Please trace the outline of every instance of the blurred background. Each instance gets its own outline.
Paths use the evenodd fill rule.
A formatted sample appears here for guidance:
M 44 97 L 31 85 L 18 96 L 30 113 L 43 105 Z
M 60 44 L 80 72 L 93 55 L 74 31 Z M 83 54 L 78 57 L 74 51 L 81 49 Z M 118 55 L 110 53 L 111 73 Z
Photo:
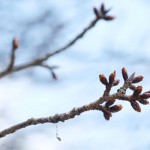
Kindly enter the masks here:
M 45 69 L 36 67 L 12 74 L 12 75 L 2 78 L 0 82 L 0 130 L 4 129 L 32 117 L 44 117 L 51 116 L 57 113 L 62 113 L 67 112 L 74 107 L 78 107 L 96 100 L 103 94 L 104 86 L 99 82 L 98 75 L 103 72 L 107 76 L 116 69 L 117 74 L 117 78 L 122 79 L 121 74 L 122 67 L 126 67 L 129 74 L 136 72 L 136 75 L 144 75 L 143 87 L 143 91 L 148 91 L 150 88 L 150 82 L 149 78 L 150 72 L 149 66 L 150 62 L 150 57 L 149 53 L 150 45 L 150 1 L 146 0 L 107 1 L 95 0 L 37 0 L 1 0 L 0 7 L 0 68 L 1 72 L 5 68 L 9 61 L 9 55 L 11 48 L 12 40 L 16 35 L 20 41 L 20 46 L 16 53 L 16 65 L 27 62 L 46 53 L 61 47 L 71 40 L 87 26 L 95 18 L 92 8 L 96 5 L 99 9 L 101 2 L 105 3 L 106 8 L 112 8 L 109 14 L 116 16 L 116 20 L 109 22 L 101 21 L 93 28 L 80 40 L 75 45 L 63 52 L 50 58 L 47 63 L 51 65 L 57 65 L 59 68 L 55 72 L 58 78 L 57 82 L 53 80 L 49 71 Z M 142 106 L 142 112 L 138 113 L 133 110 L 129 103 L 120 101 L 117 103 L 123 105 L 123 109 L 121 112 L 114 114 L 110 121 L 105 120 L 102 113 L 97 111 L 90 111 L 64 123 L 58 123 L 58 135 L 62 140 L 60 143 L 56 138 L 56 126 L 53 124 L 48 124 L 32 126 L 21 130 L 13 134 L 0 139 L 0 149 L 3 150 L 60 150 L 97 150 L 101 149 L 108 150 L 142 150 L 150 150 L 150 133 L 149 129 L 150 123 L 150 106 Z M 111 92 L 115 92 L 119 87 L 115 87 Z M 120 86 L 123 82 L 121 80 Z

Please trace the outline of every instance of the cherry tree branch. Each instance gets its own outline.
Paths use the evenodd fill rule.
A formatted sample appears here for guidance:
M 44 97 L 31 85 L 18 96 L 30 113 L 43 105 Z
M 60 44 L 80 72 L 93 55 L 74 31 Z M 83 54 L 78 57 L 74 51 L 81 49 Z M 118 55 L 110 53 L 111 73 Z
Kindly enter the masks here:
M 44 62 L 49 59 L 49 58 L 66 50 L 72 46 L 80 39 L 91 29 L 94 27 L 99 20 L 104 20 L 109 21 L 114 19 L 114 17 L 113 16 L 109 16 L 107 15 L 109 11 L 110 10 L 106 10 L 104 4 L 102 4 L 100 10 L 99 10 L 96 8 L 93 9 L 96 17 L 95 18 L 84 30 L 72 39 L 72 40 L 62 47 L 46 54 L 43 56 L 35 59 L 31 61 L 20 65 L 14 66 L 15 60 L 15 52 L 16 48 L 14 50 L 14 46 L 17 46 L 18 49 L 18 44 L 16 37 L 13 41 L 12 51 L 11 54 L 10 59 L 10 63 L 6 69 L 4 71 L 0 72 L 0 78 L 4 77 L 15 72 L 23 70 L 29 68 L 37 66 L 42 66 L 43 62 Z M 17 45 L 15 45 L 13 44 L 17 44 Z
M 117 99 L 118 100 L 123 100 L 129 102 L 134 110 L 138 112 L 141 112 L 141 108 L 139 104 L 140 103 L 144 105 L 150 104 L 149 103 L 147 99 L 150 98 L 150 91 L 145 92 L 141 95 L 142 90 L 142 86 L 136 86 L 132 84 L 137 83 L 143 80 L 143 76 L 136 76 L 135 78 L 135 73 L 133 73 L 129 78 L 127 72 L 125 68 L 122 68 L 122 75 L 124 80 L 124 84 L 118 89 L 116 93 L 110 95 L 110 92 L 113 87 L 118 85 L 120 81 L 115 79 L 116 73 L 115 71 L 110 74 L 109 76 L 109 80 L 107 80 L 104 74 L 100 74 L 99 77 L 101 83 L 105 85 L 105 90 L 102 97 L 101 97 L 97 100 L 89 104 L 76 108 L 74 108 L 70 111 L 66 113 L 58 114 L 52 116 L 40 118 L 32 118 L 20 123 L 3 130 L 4 131 L 0 131 L 0 138 L 1 138 L 7 135 L 15 132 L 22 129 L 30 126 L 33 125 L 48 123 L 54 123 L 63 122 L 67 120 L 72 119 L 76 116 L 78 116 L 86 111 L 95 110 L 101 111 L 103 114 L 105 119 L 108 120 L 112 117 L 112 113 L 114 113 L 118 112 L 122 109 L 122 105 L 114 105 Z M 126 95 L 127 88 L 133 91 L 133 94 L 129 95 Z

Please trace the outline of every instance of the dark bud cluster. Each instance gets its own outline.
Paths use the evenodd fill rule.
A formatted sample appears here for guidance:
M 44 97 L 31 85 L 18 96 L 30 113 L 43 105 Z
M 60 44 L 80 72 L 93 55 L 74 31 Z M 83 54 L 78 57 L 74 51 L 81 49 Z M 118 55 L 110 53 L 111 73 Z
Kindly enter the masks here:
M 130 96 L 129 95 L 129 100 L 132 107 L 135 111 L 140 112 L 141 112 L 141 108 L 139 104 L 140 103 L 144 105 L 150 104 L 148 103 L 150 102 L 146 99 L 150 98 L 150 91 L 146 92 L 142 94 L 141 95 L 142 91 L 142 86 L 137 86 L 137 87 L 134 85 L 132 84 L 138 83 L 142 81 L 144 77 L 142 75 L 134 77 L 135 73 L 134 73 L 131 80 L 130 81 L 129 89 L 133 90 L 133 94 Z M 128 74 L 125 68 L 122 68 L 122 73 L 124 81 L 127 82 L 129 80 L 128 75 Z
M 107 15 L 110 10 L 111 9 L 106 9 L 104 4 L 102 2 L 100 9 L 98 9 L 95 7 L 93 8 L 94 14 L 95 14 L 97 19 L 103 19 L 107 21 L 110 21 L 114 19 L 116 17 L 108 15 Z
M 116 75 L 116 71 L 112 72 L 109 76 L 109 77 L 108 81 L 104 74 L 100 74 L 99 77 L 100 80 L 102 84 L 104 84 L 106 88 L 104 92 L 104 95 L 109 95 L 110 91 L 112 87 L 118 85 L 120 81 L 121 80 L 116 79 L 118 80 L 115 80 Z
M 135 86 L 134 84 L 138 83 L 142 81 L 144 77 L 140 75 L 141 76 L 135 76 L 135 73 L 134 73 L 130 76 L 129 77 L 125 67 L 123 67 L 122 70 L 122 76 L 124 80 L 124 82 L 123 86 L 118 89 L 117 92 L 117 93 L 110 95 L 110 91 L 112 87 L 118 85 L 120 81 L 115 79 L 116 75 L 116 73 L 115 71 L 110 74 L 108 79 L 106 78 L 104 74 L 100 74 L 99 77 L 100 80 L 102 84 L 104 84 L 106 89 L 105 90 L 103 96 L 106 100 L 105 99 L 105 103 L 103 106 L 101 105 L 103 109 L 100 110 L 104 113 L 103 114 L 105 119 L 108 120 L 112 117 L 112 113 L 114 113 L 118 112 L 122 109 L 122 105 L 115 105 L 116 100 L 124 100 L 130 102 L 131 105 L 134 110 L 138 112 L 141 112 L 141 109 L 140 104 L 146 105 L 149 104 L 148 98 L 149 100 L 150 96 L 150 91 L 149 91 L 142 93 L 142 86 Z M 126 95 L 127 88 L 133 91 L 133 94 L 129 95 Z M 104 10 L 104 6 L 102 6 L 101 8 L 103 12 Z
M 115 100 L 114 99 L 106 101 L 105 105 L 103 107 L 102 111 L 105 119 L 107 120 L 111 119 L 109 118 L 112 117 L 112 113 L 114 113 L 118 112 L 122 109 L 122 105 L 113 105 L 115 102 Z
M 119 79 L 115 80 L 116 74 L 115 70 L 114 72 L 112 72 L 109 76 L 109 82 L 107 79 L 105 75 L 104 74 L 100 74 L 99 77 L 100 80 L 102 84 L 103 84 L 107 87 L 117 86 L 119 84 L 120 80 Z

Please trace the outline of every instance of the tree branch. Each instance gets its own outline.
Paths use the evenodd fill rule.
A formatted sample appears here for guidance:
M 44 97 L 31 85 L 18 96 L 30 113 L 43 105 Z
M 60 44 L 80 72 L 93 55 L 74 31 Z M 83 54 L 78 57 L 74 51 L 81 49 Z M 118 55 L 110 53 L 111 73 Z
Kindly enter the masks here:
M 116 73 L 115 71 L 109 75 L 109 80 L 107 80 L 104 74 L 100 74 L 99 76 L 101 83 L 105 85 L 105 90 L 102 97 L 101 97 L 97 100 L 87 105 L 78 108 L 74 108 L 70 111 L 66 113 L 60 114 L 56 114 L 56 115 L 43 118 L 32 118 L 25 121 L 21 123 L 15 125 L 0 132 L 0 138 L 1 138 L 7 135 L 15 132 L 19 130 L 27 127 L 33 125 L 48 123 L 54 123 L 63 122 L 67 120 L 72 119 L 76 116 L 78 116 L 84 112 L 92 110 L 97 110 L 103 112 L 104 118 L 107 120 L 109 120 L 113 113 L 120 111 L 123 107 L 120 105 L 114 105 L 114 104 L 117 99 L 120 100 L 128 101 L 131 105 L 134 110 L 141 113 L 141 109 L 139 103 L 145 105 L 150 103 L 146 100 L 150 97 L 150 91 L 144 92 L 146 93 L 141 94 L 142 90 L 142 86 L 137 86 L 137 87 L 132 84 L 137 83 L 143 80 L 143 76 L 138 76 L 134 77 L 136 73 L 133 73 L 128 79 L 128 75 L 127 72 L 125 68 L 122 68 L 122 75 L 124 79 L 124 84 L 117 91 L 117 92 L 111 95 L 109 94 L 112 87 L 113 87 L 119 84 L 119 80 L 115 80 Z M 129 95 L 126 95 L 127 88 L 133 90 L 133 94 Z
M 18 65 L 19 66 L 14 66 L 15 59 L 14 54 L 15 51 L 12 51 L 11 59 L 10 63 L 7 68 L 7 69 L 3 70 L 5 71 L 0 72 L 0 78 L 1 78 L 8 75 L 13 73 L 19 71 L 32 67 L 38 66 L 47 60 L 51 57 L 64 51 L 65 50 L 66 50 L 72 46 L 80 39 L 91 29 L 94 27 L 99 20 L 104 20 L 109 21 L 114 19 L 114 17 L 113 16 L 109 16 L 106 14 L 110 11 L 105 9 L 104 4 L 102 4 L 100 10 L 99 10 L 96 8 L 93 9 L 96 17 L 84 30 L 75 37 L 72 40 L 62 47 L 46 54 L 44 54 L 46 55 L 39 58 L 35 58 L 37 59 L 31 61 L 24 64 Z
M 73 118 L 77 115 L 79 115 L 84 112 L 87 111 L 92 110 L 92 107 L 94 110 L 94 103 L 91 103 L 91 104 L 83 106 L 78 108 L 74 108 L 70 111 L 68 113 L 58 114 L 57 114 L 53 116 L 42 118 L 34 118 L 28 119 L 28 120 L 13 126 L 0 132 L 0 138 L 1 138 L 9 134 L 16 132 L 16 131 L 29 126 L 34 125 L 48 123 L 56 123 L 60 121 L 64 122 L 65 121 Z M 101 100 L 103 99 L 102 97 Z

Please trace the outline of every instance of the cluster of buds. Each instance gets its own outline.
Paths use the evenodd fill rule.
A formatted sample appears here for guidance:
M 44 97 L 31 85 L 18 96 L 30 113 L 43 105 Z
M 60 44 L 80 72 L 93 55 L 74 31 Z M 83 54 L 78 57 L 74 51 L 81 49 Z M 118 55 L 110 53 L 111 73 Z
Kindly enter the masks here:
M 114 18 L 114 16 L 107 15 L 110 10 L 111 9 L 107 9 L 106 11 L 105 6 L 102 2 L 101 8 L 100 6 L 100 9 L 98 9 L 95 7 L 94 6 L 93 10 L 95 14 L 97 19 L 103 19 L 107 21 L 113 20 Z
M 108 100 L 105 104 L 106 105 L 102 106 L 102 109 L 101 109 L 103 113 L 105 119 L 107 120 L 111 119 L 109 118 L 112 117 L 112 113 L 114 113 L 118 112 L 122 109 L 122 105 L 112 105 L 115 103 L 115 99 L 110 99 L 112 100 Z
M 146 93 L 141 94 L 142 92 L 142 86 L 137 86 L 137 87 L 134 85 L 132 84 L 138 83 L 143 80 L 144 77 L 140 75 L 140 76 L 133 77 L 133 78 L 130 82 L 129 87 L 132 91 L 133 89 L 133 94 L 130 96 L 128 96 L 128 99 L 133 109 L 138 112 L 141 112 L 141 108 L 139 104 L 140 103 L 144 105 L 150 104 L 148 103 L 150 102 L 146 99 L 150 98 L 150 91 L 144 92 Z M 122 71 L 123 77 L 125 82 L 127 82 L 129 80 L 128 75 L 128 74 L 125 68 L 123 68 Z
M 99 77 L 99 78 L 101 82 L 101 83 L 105 85 L 106 89 L 104 92 L 104 96 L 109 95 L 110 91 L 112 87 L 118 85 L 120 81 L 121 80 L 115 80 L 116 75 L 116 71 L 112 72 L 109 76 L 109 81 L 107 81 L 107 79 L 104 74 L 100 74 Z
M 139 104 L 139 103 L 145 105 L 149 104 L 149 101 L 146 99 L 150 98 L 150 91 L 148 91 L 142 94 L 142 86 L 136 86 L 132 84 L 138 83 L 143 80 L 143 76 L 136 76 L 135 78 L 135 73 L 134 73 L 129 77 L 128 78 L 128 74 L 125 68 L 123 66 L 122 71 L 122 77 L 123 75 L 124 82 L 123 86 L 119 88 L 115 94 L 111 95 L 110 96 L 110 91 L 112 87 L 118 85 L 120 81 L 115 79 L 116 73 L 115 71 L 109 75 L 109 77 L 108 81 L 104 74 L 100 74 L 99 77 L 101 83 L 105 85 L 105 90 L 103 95 L 105 104 L 103 105 L 101 105 L 101 111 L 103 112 L 105 120 L 109 120 L 111 116 L 112 118 L 112 113 L 114 113 L 119 111 L 122 109 L 122 105 L 114 105 L 114 104 L 116 101 L 116 99 L 123 100 L 130 102 L 131 105 L 134 110 L 138 112 L 141 112 L 141 108 Z M 126 95 L 126 91 L 127 89 L 131 89 L 133 92 L 134 93 L 130 95 Z

